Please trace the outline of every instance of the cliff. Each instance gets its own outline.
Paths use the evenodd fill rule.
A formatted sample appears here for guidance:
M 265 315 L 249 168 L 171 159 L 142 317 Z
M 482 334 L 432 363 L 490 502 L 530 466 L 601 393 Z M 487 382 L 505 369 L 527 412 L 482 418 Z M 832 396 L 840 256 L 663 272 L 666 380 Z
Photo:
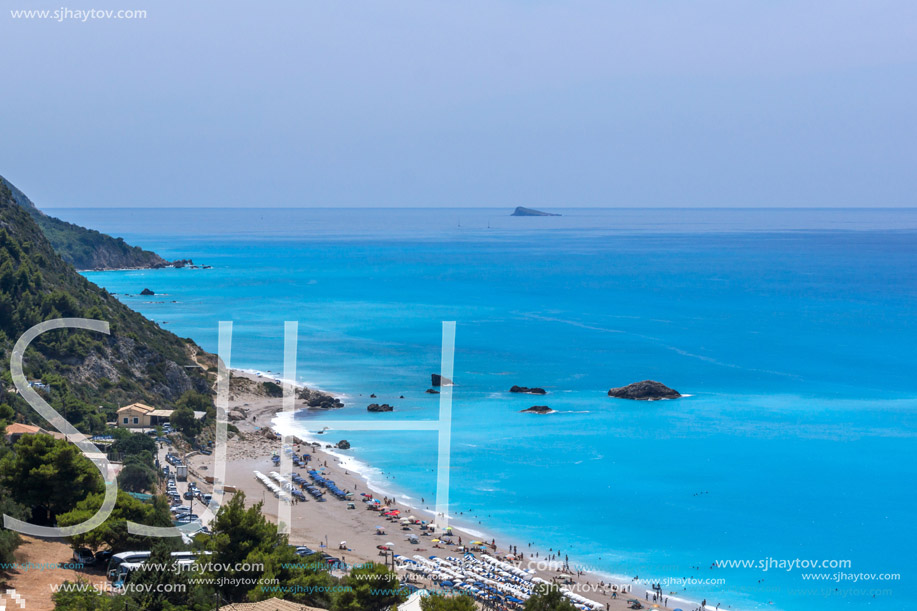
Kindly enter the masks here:
M 178 338 L 124 305 L 106 291 L 85 279 L 54 250 L 32 215 L 19 203 L 6 185 L 0 182 L 0 361 L 7 364 L 0 371 L 0 403 L 10 404 L 27 421 L 38 417 L 13 388 L 8 366 L 12 347 L 23 332 L 42 321 L 65 317 L 91 318 L 110 322 L 110 334 L 63 329 L 47 332 L 33 342 L 23 361 L 27 379 L 43 381 L 42 392 L 49 403 L 82 431 L 100 430 L 119 406 L 139 401 L 161 408 L 168 408 L 187 390 L 210 393 L 210 382 L 205 371 L 198 366 L 198 359 L 213 359 L 190 340 Z
M 53 248 L 64 260 L 80 270 L 92 270 L 138 268 L 156 268 L 168 266 L 169 262 L 153 252 L 129 245 L 121 238 L 117 238 L 49 216 L 37 208 L 29 198 L 0 175 L 0 183 L 9 190 L 12 201 L 27 212 L 37 224 Z

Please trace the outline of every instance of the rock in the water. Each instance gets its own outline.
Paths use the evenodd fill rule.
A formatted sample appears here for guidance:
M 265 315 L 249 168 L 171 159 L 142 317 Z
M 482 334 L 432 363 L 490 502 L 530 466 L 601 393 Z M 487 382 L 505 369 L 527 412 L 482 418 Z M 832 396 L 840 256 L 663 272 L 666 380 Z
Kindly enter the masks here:
M 343 450 L 350 449 L 351 445 L 350 444 L 347 440 L 342 440 L 337 443 L 336 447 Z
M 428 394 L 440 394 L 439 391 L 438 391 L 431 388 L 424 391 Z
M 530 388 L 513 385 L 510 390 L 511 393 L 519 393 L 532 394 L 545 395 L 546 393 L 545 389 L 537 387 Z
M 390 412 L 394 410 L 393 406 L 386 404 L 380 404 L 375 403 L 368 405 L 367 410 L 370 412 Z
M 452 385 L 453 383 L 452 379 L 442 377 L 440 374 L 433 373 L 435 374 L 431 374 L 431 382 L 432 386 L 437 387 L 445 385 Z
M 144 288 L 140 293 L 140 295 L 147 296 L 151 296 L 156 294 L 153 291 L 148 288 Z
M 514 211 L 510 216 L 562 216 L 559 214 L 553 213 L 549 213 L 525 207 L 519 206 Z
M 546 414 L 555 413 L 556 410 L 554 410 L 547 406 L 533 406 L 529 408 L 521 411 L 521 413 L 527 413 Z
M 608 391 L 608 395 L 612 397 L 635 400 L 647 400 L 672 399 L 681 397 L 680 393 L 658 382 L 650 380 L 639 381 L 623 387 L 613 388 Z
M 330 409 L 342 408 L 344 406 L 342 401 L 326 393 L 304 387 L 299 391 L 298 396 L 301 400 L 305 401 L 308 406 L 313 408 Z

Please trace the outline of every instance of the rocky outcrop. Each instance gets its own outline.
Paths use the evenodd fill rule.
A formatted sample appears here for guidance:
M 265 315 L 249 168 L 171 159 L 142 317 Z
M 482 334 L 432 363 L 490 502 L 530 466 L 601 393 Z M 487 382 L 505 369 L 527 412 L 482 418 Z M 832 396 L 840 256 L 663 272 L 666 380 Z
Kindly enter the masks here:
M 431 385 L 434 387 L 438 387 L 446 385 L 452 385 L 453 383 L 452 379 L 442 377 L 440 374 L 433 373 L 431 376 Z
M 537 216 L 541 217 L 546 216 L 562 216 L 559 214 L 553 213 L 549 213 L 525 207 L 519 206 L 514 211 L 510 216 Z
M 238 421 L 246 419 L 246 414 L 240 410 L 235 409 L 228 412 L 228 417 L 229 421 Z
M 428 394 L 441 394 L 436 390 L 431 388 L 424 391 Z
M 351 448 L 351 444 L 346 440 L 340 440 L 335 446 L 339 449 L 346 450 Z
M 49 216 L 36 207 L 34 203 L 16 187 L 0 176 L 0 186 L 10 193 L 10 201 L 23 209 L 31 216 L 53 248 L 63 259 L 78 269 L 87 270 L 159 268 L 169 264 L 162 258 L 153 252 L 129 245 L 121 238 L 117 238 Z
M 310 408 L 325 409 L 335 409 L 344 407 L 343 402 L 336 398 L 326 393 L 308 388 L 302 388 L 298 394 L 298 398 L 304 401 Z
M 148 288 L 144 288 L 140 293 L 140 295 L 145 296 L 152 296 L 156 294 L 153 291 Z
M 671 399 L 678 398 L 682 396 L 679 392 L 653 380 L 646 380 L 634 383 L 623 387 L 613 388 L 608 391 L 608 396 L 618 398 L 634 400 L 645 400 L 650 401 L 664 399 Z
M 382 404 L 374 403 L 367 406 L 367 411 L 372 412 L 390 412 L 394 410 L 393 406 L 386 404 Z
M 538 387 L 534 387 L 532 388 L 513 385 L 510 390 L 511 393 L 519 393 L 530 394 L 545 395 L 546 393 L 545 389 Z
M 520 412 L 522 413 L 526 413 L 547 414 L 554 413 L 556 411 L 547 406 L 533 406 Z

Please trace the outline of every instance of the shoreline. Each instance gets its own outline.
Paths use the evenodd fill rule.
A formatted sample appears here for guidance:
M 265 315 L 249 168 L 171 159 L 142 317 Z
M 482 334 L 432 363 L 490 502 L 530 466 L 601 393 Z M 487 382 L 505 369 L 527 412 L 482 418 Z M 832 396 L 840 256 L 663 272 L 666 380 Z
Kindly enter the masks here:
M 346 502 L 331 497 L 325 502 L 300 502 L 292 505 L 290 542 L 330 553 L 348 564 L 379 561 L 384 552 L 376 549 L 379 543 L 392 543 L 393 552 L 411 559 L 415 554 L 440 556 L 461 555 L 456 546 L 429 545 L 433 539 L 420 539 L 417 545 L 407 543 L 399 524 L 387 521 L 378 513 L 367 510 L 360 494 L 366 492 L 392 501 L 391 505 L 430 522 L 436 521 L 436 511 L 420 506 L 420 500 L 395 486 L 387 486 L 376 481 L 366 472 L 380 469 L 322 439 L 323 435 L 313 433 L 305 435 L 300 431 L 293 438 L 293 447 L 314 455 L 308 468 L 293 468 L 301 473 L 319 467 L 343 489 L 353 491 L 356 510 L 348 510 Z M 459 516 L 449 516 L 450 526 L 463 543 L 478 540 L 496 542 L 496 549 L 487 548 L 487 553 L 502 558 L 515 547 L 524 558 L 510 562 L 522 568 L 531 568 L 539 578 L 571 590 L 610 609 L 630 609 L 625 600 L 636 598 L 647 608 L 670 609 L 677 607 L 693 609 L 701 605 L 674 592 L 662 595 L 662 600 L 652 601 L 653 591 L 631 577 L 583 567 L 575 558 L 564 559 L 552 548 L 546 550 L 529 543 L 505 536 L 485 523 L 470 525 Z M 267 473 L 276 469 L 271 460 L 272 454 L 281 452 L 283 436 L 292 422 L 276 422 L 283 413 L 282 398 L 260 396 L 250 392 L 234 392 L 231 382 L 229 412 L 244 411 L 246 418 L 229 422 L 238 428 L 245 439 L 233 434 L 227 443 L 227 465 L 226 484 L 246 493 L 247 507 L 263 501 L 263 514 L 278 522 L 279 502 L 252 475 L 255 470 Z M 232 379 L 244 378 L 254 383 L 284 381 L 282 376 L 269 371 L 234 368 L 231 372 Z M 202 480 L 213 457 L 196 454 L 189 458 L 190 472 Z M 312 409 L 303 400 L 296 398 L 294 410 Z M 328 394 L 315 386 L 295 382 L 295 389 L 306 388 Z M 379 537 L 373 530 L 382 523 L 387 534 Z M 409 573 L 408 583 L 419 585 L 414 575 Z M 405 571 L 398 568 L 399 577 L 405 579 Z M 619 595 L 616 599 L 611 596 L 615 586 Z M 347 549 L 338 549 L 345 540 Z M 671 604 L 664 607 L 664 598 Z

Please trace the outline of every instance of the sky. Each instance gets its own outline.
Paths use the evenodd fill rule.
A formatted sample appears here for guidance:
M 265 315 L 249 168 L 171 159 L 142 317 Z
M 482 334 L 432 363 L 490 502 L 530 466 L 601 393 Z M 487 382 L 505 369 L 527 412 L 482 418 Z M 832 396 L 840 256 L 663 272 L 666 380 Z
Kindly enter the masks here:
M 41 207 L 130 206 L 524 206 L 551 208 L 597 206 L 917 206 L 917 1 L 900 1 L 586 0 L 269 0 L 265 1 L 81 0 L 0 0 L 0 172 Z M 12 10 L 146 10 L 146 19 L 16 19 Z

